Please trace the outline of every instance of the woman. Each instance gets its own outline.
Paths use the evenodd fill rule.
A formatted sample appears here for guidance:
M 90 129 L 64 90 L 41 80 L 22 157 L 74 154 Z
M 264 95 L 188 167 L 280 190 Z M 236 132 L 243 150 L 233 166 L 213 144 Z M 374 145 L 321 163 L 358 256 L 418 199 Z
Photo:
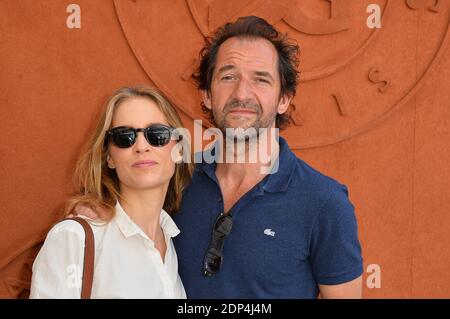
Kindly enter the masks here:
M 178 210 L 183 190 L 190 180 L 192 169 L 190 161 L 183 161 L 177 143 L 182 138 L 174 128 L 181 128 L 182 124 L 177 112 L 157 90 L 149 88 L 121 88 L 109 99 L 98 126 L 77 163 L 76 176 L 80 194 L 69 201 L 65 212 L 66 216 L 71 214 L 78 205 L 101 208 L 97 209 L 99 220 L 89 221 L 94 233 L 95 243 L 95 257 L 92 298 L 187 298 L 178 273 L 178 262 L 172 239 L 179 231 L 169 214 Z M 80 298 L 85 234 L 81 225 L 74 220 L 65 220 L 54 226 L 49 232 L 42 248 L 34 262 L 30 298 Z

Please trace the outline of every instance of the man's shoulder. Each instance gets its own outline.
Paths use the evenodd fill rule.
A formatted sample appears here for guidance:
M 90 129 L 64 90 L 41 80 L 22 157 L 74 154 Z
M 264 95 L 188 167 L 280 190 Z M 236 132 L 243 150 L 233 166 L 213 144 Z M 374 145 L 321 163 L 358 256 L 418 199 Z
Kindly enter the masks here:
M 292 181 L 295 187 L 301 186 L 304 189 L 321 193 L 327 193 L 337 191 L 347 190 L 347 187 L 335 178 L 325 174 L 302 159 L 296 156 L 295 169 L 293 173 Z
M 288 176 L 289 176 L 290 191 L 308 191 L 319 195 L 342 189 L 347 187 L 334 178 L 321 171 L 298 156 L 289 146 L 286 140 L 280 137 L 281 153 L 282 158 L 281 163 L 284 167 L 280 166 L 280 170 L 286 169 L 291 172 Z M 287 175 L 282 173 L 281 176 L 285 177 Z
M 290 200 L 288 201 L 295 204 L 296 207 L 303 207 L 302 212 L 309 212 L 311 216 L 315 216 L 327 206 L 334 205 L 341 205 L 341 202 L 348 202 L 348 191 L 347 186 L 343 184 L 336 179 L 322 172 L 297 156 L 296 155 L 295 166 L 292 172 L 291 179 L 286 194 Z
M 315 216 L 322 215 L 323 218 L 337 221 L 343 218 L 350 220 L 354 220 L 354 206 L 350 199 L 348 187 L 336 179 L 321 172 L 298 157 L 297 164 L 297 168 L 296 177 L 291 189 L 302 194 L 301 198 L 307 198 L 306 206 L 313 210 Z

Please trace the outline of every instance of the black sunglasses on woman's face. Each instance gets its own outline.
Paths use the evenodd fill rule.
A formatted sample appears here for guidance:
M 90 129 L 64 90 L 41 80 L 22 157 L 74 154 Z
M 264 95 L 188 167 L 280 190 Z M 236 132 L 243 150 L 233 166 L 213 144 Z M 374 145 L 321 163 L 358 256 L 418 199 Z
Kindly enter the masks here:
M 170 127 L 162 124 L 153 124 L 146 128 L 134 128 L 122 126 L 110 129 L 106 132 L 104 145 L 106 147 L 110 138 L 117 147 L 122 148 L 128 148 L 135 144 L 137 137 L 138 132 L 143 132 L 144 136 L 147 141 L 151 146 L 160 147 L 167 145 L 175 134 L 174 133 L 175 128 Z M 183 137 L 180 135 L 176 137 L 178 141 Z

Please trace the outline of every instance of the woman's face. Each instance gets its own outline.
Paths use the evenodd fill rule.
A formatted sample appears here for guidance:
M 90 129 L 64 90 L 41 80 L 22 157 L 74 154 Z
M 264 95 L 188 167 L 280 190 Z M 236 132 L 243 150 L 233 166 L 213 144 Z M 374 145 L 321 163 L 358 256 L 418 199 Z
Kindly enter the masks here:
M 116 170 L 120 183 L 122 193 L 125 188 L 139 190 L 153 189 L 161 187 L 166 187 L 174 173 L 175 165 L 171 157 L 171 151 L 177 141 L 171 140 L 166 146 L 155 147 L 150 145 L 145 138 L 143 132 L 138 132 L 135 144 L 128 148 L 118 148 L 111 139 L 109 143 L 108 166 Z M 134 128 L 145 128 L 153 124 L 163 124 L 169 126 L 165 117 L 156 104 L 151 99 L 140 97 L 135 97 L 124 101 L 116 107 L 113 117 L 111 128 L 123 126 Z

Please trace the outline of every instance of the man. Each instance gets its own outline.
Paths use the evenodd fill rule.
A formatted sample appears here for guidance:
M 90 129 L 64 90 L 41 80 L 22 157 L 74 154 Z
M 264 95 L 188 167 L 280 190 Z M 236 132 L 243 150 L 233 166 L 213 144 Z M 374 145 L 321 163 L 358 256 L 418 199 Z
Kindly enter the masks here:
M 204 109 L 212 113 L 212 121 L 226 136 L 218 152 L 226 153 L 231 143 L 244 144 L 243 152 L 247 159 L 256 152 L 248 145 L 256 141 L 258 147 L 266 146 L 268 156 L 276 156 L 276 164 L 264 171 L 267 165 L 258 157 L 256 163 L 229 161 L 197 164 L 192 181 L 184 193 L 180 212 L 173 217 L 181 232 L 174 240 L 179 262 L 179 272 L 189 298 L 316 298 L 320 292 L 321 298 L 361 298 L 362 258 L 353 206 L 349 200 L 346 186 L 316 171 L 296 156 L 280 136 L 278 144 L 273 145 L 269 131 L 286 123 L 286 111 L 296 91 L 297 80 L 296 61 L 298 46 L 291 44 L 265 20 L 257 17 L 243 17 L 220 28 L 202 50 L 202 59 L 196 79 L 202 93 Z M 244 136 L 238 131 L 229 131 L 238 128 L 251 131 Z M 242 154 L 235 152 L 233 159 Z

